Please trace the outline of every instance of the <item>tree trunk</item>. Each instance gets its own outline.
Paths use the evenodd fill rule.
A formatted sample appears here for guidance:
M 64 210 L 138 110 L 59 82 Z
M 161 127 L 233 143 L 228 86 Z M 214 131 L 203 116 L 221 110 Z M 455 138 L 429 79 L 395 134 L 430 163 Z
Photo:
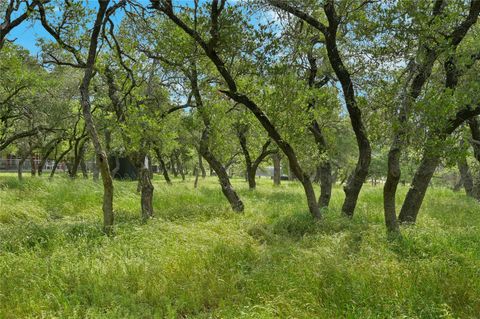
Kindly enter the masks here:
M 461 176 L 460 177 L 456 183 L 454 184 L 453 189 L 454 192 L 458 192 L 463 185 L 463 182 Z
M 247 169 L 247 176 L 249 187 L 250 190 L 254 190 L 256 187 L 256 175 L 257 167 L 253 166 L 251 166 L 251 167 Z
M 331 198 L 332 188 L 332 176 L 330 159 L 328 158 L 327 149 L 327 144 L 319 125 L 317 121 L 313 120 L 309 129 L 312 133 L 314 137 L 317 147 L 321 155 L 321 162 L 319 166 L 319 176 L 321 189 L 321 193 L 319 199 L 319 204 L 320 208 L 328 207 Z
M 480 126 L 476 117 L 472 118 L 468 121 L 468 122 L 471 132 L 471 143 L 470 143 L 472 147 L 474 152 L 474 156 L 477 161 L 480 162 Z M 480 183 L 476 181 L 478 181 L 478 174 L 477 172 L 474 184 L 474 190 L 475 198 L 480 201 Z
M 31 170 L 31 176 L 34 177 L 36 176 L 36 168 L 35 159 L 33 155 L 34 154 L 30 154 L 30 158 Z
M 23 155 L 20 160 L 18 164 L 17 171 L 18 179 L 21 181 L 23 178 L 23 174 L 22 176 L 23 170 L 23 166 L 26 160 L 27 156 L 25 155 Z
M 248 182 L 249 188 L 250 190 L 254 190 L 256 187 L 255 174 L 256 176 L 256 167 L 254 168 L 247 144 L 246 134 L 248 130 L 248 125 L 238 124 L 236 130 L 237 128 L 237 136 L 239 140 L 240 144 L 245 160 L 246 174 L 246 178 Z
M 94 157 L 93 173 L 93 177 L 92 177 L 94 182 L 97 182 L 99 179 L 99 168 L 97 164 L 96 158 Z
M 328 31 L 324 33 L 328 59 L 333 69 L 341 84 L 347 110 L 349 114 L 352 127 L 355 134 L 359 153 L 356 166 L 352 174 L 349 178 L 344 188 L 345 198 L 342 208 L 342 213 L 349 217 L 353 216 L 360 191 L 368 174 L 371 158 L 371 147 L 363 121 L 361 109 L 357 106 L 355 91 L 355 87 L 350 74 L 343 62 L 337 46 L 337 32 L 339 21 L 336 15 L 333 3 L 326 2 L 324 6 L 325 13 L 329 19 Z
M 77 176 L 78 169 L 83 158 L 85 151 L 85 141 L 87 140 L 80 138 L 81 139 L 76 138 L 75 140 L 74 153 L 74 159 L 69 169 L 69 174 L 70 178 L 75 179 Z
M 86 126 L 90 136 L 96 155 L 100 172 L 102 179 L 104 192 L 103 197 L 103 205 L 104 232 L 109 235 L 113 232 L 114 215 L 113 208 L 113 194 L 114 188 L 109 166 L 107 155 L 102 146 L 96 128 L 92 114 L 91 109 L 89 89 L 90 83 L 94 75 L 94 66 L 97 52 L 98 38 L 109 2 L 110 1 L 99 1 L 99 7 L 91 35 L 87 61 L 83 79 L 80 86 L 80 101 Z
M 440 162 L 440 159 L 438 155 L 429 154 L 427 150 L 424 154 L 419 166 L 414 176 L 412 183 L 405 199 L 399 215 L 399 221 L 402 223 L 415 223 L 418 213 L 423 201 L 425 194 L 436 168 Z
M 317 173 L 318 181 L 314 181 L 317 183 L 320 182 L 321 192 L 319 199 L 319 208 L 328 207 L 330 201 L 332 189 L 331 165 L 329 156 L 327 152 L 328 146 L 320 126 L 316 119 L 313 118 L 309 127 L 310 132 L 313 134 L 316 145 L 320 155 L 320 164 Z M 316 80 L 318 71 L 317 60 L 312 53 L 314 47 L 308 54 L 309 67 L 308 78 L 308 84 L 310 88 L 315 88 L 317 84 Z M 316 103 L 315 99 L 312 99 L 308 104 L 308 109 L 311 110 L 315 109 Z
M 201 155 L 215 172 L 219 180 L 223 194 L 224 194 L 231 206 L 233 211 L 238 212 L 244 212 L 244 205 L 231 184 L 225 167 L 220 163 L 209 149 L 209 131 L 211 128 L 210 120 L 208 116 L 205 112 L 203 102 L 198 85 L 198 78 L 196 66 L 194 63 L 192 66 L 192 72 L 190 79 L 192 90 L 198 110 L 205 126 L 200 140 L 199 151 Z
M 400 146 L 396 146 L 400 143 L 400 139 L 402 136 L 397 134 L 394 138 L 392 145 L 388 154 L 388 158 L 387 179 L 386 179 L 383 191 L 384 207 L 384 215 L 386 227 L 388 232 L 393 233 L 400 231 L 397 219 L 396 212 L 396 192 L 399 181 L 401 176 L 400 163 Z
M 48 146 L 45 152 L 43 152 L 42 157 L 38 166 L 38 170 L 37 171 L 39 176 L 41 176 L 43 172 L 43 168 L 45 165 L 48 158 L 53 151 L 60 142 L 62 140 L 58 140 Z
M 121 166 L 120 162 L 120 158 L 118 156 L 114 156 L 115 162 L 115 167 L 112 169 L 111 174 L 112 178 L 115 178 L 118 173 L 118 170 L 119 172 Z
M 87 166 L 85 162 L 83 156 L 80 162 L 80 165 L 82 173 L 84 179 L 88 179 L 88 171 Z
M 463 156 L 463 157 L 459 159 L 457 163 L 459 171 L 461 176 L 461 180 L 465 190 L 467 196 L 470 197 L 475 198 L 473 179 L 467 162 L 466 157 Z
M 331 198 L 332 190 L 332 184 L 333 186 L 331 171 L 331 165 L 329 160 L 326 160 L 326 161 L 320 164 L 320 180 L 321 192 L 320 196 L 319 201 L 320 208 L 328 207 Z
M 156 148 L 154 150 L 157 156 L 157 158 L 160 163 L 162 173 L 167 184 L 170 185 L 172 184 L 169 176 L 165 161 L 163 159 L 160 149 Z
M 149 218 L 153 217 L 154 212 L 153 209 L 153 197 L 154 187 L 151 181 L 151 176 L 149 168 L 149 162 L 147 157 L 145 155 L 144 162 L 140 161 L 139 170 L 139 186 L 141 194 L 141 213 L 143 222 L 147 221 Z
M 207 145 L 203 145 L 199 147 L 202 155 L 206 160 L 210 166 L 215 172 L 219 180 L 221 187 L 223 193 L 232 207 L 233 211 L 238 212 L 243 212 L 244 208 L 243 202 L 240 199 L 230 182 L 227 172 L 223 166 L 214 156 L 208 149 Z M 206 131 L 205 129 L 203 135 L 207 135 Z M 203 144 L 207 143 L 202 143 Z
M 30 159 L 30 164 L 31 176 L 34 177 L 36 176 L 36 168 L 35 157 L 33 153 L 33 148 L 31 143 L 29 143 L 30 147 L 30 153 L 29 151 Z
M 185 173 L 182 161 L 181 161 L 179 152 L 176 152 L 174 156 L 175 156 L 175 158 L 177 169 L 181 176 L 183 182 L 184 180 L 185 182 Z
M 196 189 L 198 186 L 199 172 L 199 170 L 196 165 L 194 168 L 195 181 L 194 179 L 194 188 Z
M 68 153 L 72 149 L 71 142 L 69 145 L 69 148 L 60 154 L 59 158 L 57 159 L 55 159 L 54 165 L 50 174 L 49 179 L 51 179 L 53 178 L 59 163 L 63 160 L 63 159 Z
M 177 169 L 179 169 L 175 167 L 175 163 L 173 153 L 170 157 L 170 168 L 175 178 L 178 177 L 178 173 Z
M 203 160 L 201 155 L 199 151 L 198 154 L 198 165 L 201 172 L 202 178 L 205 179 L 206 177 L 206 171 L 203 164 Z
M 281 156 L 278 152 L 272 155 L 273 163 L 273 181 L 275 186 L 279 186 L 281 183 Z

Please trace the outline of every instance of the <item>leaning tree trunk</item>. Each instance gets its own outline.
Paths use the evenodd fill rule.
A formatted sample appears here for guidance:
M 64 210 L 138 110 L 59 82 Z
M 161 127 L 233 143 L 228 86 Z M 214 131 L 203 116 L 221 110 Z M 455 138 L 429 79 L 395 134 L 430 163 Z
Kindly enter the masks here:
M 69 148 L 60 154 L 59 158 L 57 159 L 55 159 L 54 165 L 50 174 L 49 179 L 52 179 L 54 176 L 59 163 L 63 160 L 63 158 L 69 153 L 72 148 L 71 144 L 70 143 Z
M 162 172 L 162 173 L 167 184 L 170 185 L 172 184 L 170 179 L 165 161 L 164 161 L 160 151 L 158 148 L 156 148 L 154 149 L 157 156 L 158 161 L 159 160 Z
M 333 3 L 327 2 L 323 8 L 329 20 L 328 30 L 324 33 L 328 57 L 331 65 L 341 84 L 347 110 L 349 114 L 351 123 L 356 139 L 359 153 L 356 166 L 353 172 L 350 176 L 344 188 L 345 198 L 342 208 L 342 213 L 349 217 L 353 216 L 360 191 L 366 179 L 371 160 L 371 148 L 366 129 L 363 122 L 362 113 L 356 102 L 355 87 L 350 74 L 343 62 L 337 46 L 337 29 L 340 21 L 336 15 Z
M 399 215 L 399 221 L 402 223 L 415 223 L 418 213 L 423 201 L 425 194 L 436 168 L 440 162 L 440 157 L 437 155 L 428 154 L 428 150 L 424 154 L 420 164 L 414 176 L 412 183 L 405 199 Z
M 431 146 L 426 147 L 422 160 L 415 174 L 410 188 L 407 194 L 399 216 L 399 221 L 403 223 L 415 223 L 419 210 L 421 206 L 427 189 L 431 179 L 441 159 L 438 153 L 438 148 L 439 142 L 441 143 L 445 142 L 446 138 L 450 135 L 464 122 L 477 115 L 480 110 L 480 106 L 473 109 L 469 106 L 467 106 L 458 112 L 455 117 L 448 120 L 447 126 L 441 131 L 434 132 L 433 137 L 430 137 L 426 144 Z
M 202 155 L 206 160 L 210 166 L 215 172 L 219 180 L 223 194 L 224 194 L 230 204 L 232 208 L 235 212 L 243 212 L 244 208 L 243 202 L 240 199 L 230 182 L 227 172 L 223 166 L 208 149 L 205 145 L 200 146 L 200 151 Z M 208 134 L 205 129 L 203 135 Z
M 228 174 L 225 168 L 209 149 L 209 131 L 211 127 L 211 124 L 207 114 L 205 114 L 203 102 L 198 86 L 198 77 L 195 64 L 192 65 L 192 73 L 190 77 L 190 81 L 192 86 L 192 91 L 194 95 L 196 104 L 205 126 L 200 140 L 199 151 L 202 157 L 207 161 L 210 166 L 210 168 L 214 170 L 219 180 L 223 194 L 227 199 L 231 206 L 233 211 L 238 212 L 244 212 L 244 205 L 231 184 Z
M 46 151 L 43 153 L 42 157 L 38 166 L 38 170 L 37 171 L 39 176 L 41 176 L 43 172 L 43 168 L 45 165 L 48 159 L 48 158 L 53 151 L 60 142 L 60 140 L 58 140 L 48 147 Z

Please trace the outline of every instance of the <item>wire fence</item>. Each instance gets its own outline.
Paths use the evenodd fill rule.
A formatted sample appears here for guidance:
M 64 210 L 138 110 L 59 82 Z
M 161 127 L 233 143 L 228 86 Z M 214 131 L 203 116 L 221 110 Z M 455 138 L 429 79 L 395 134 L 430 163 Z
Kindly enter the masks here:
M 0 171 L 17 171 L 19 167 L 21 159 L 17 158 L 0 158 Z M 31 170 L 33 164 L 37 170 L 42 163 L 42 161 L 38 159 L 33 159 L 27 158 L 22 165 L 22 170 Z M 54 168 L 55 164 L 55 160 L 46 160 L 42 168 L 43 171 L 50 171 Z M 56 170 L 61 172 L 68 171 L 67 165 L 65 161 L 62 161 L 58 163 Z M 92 171 L 95 164 L 92 160 L 85 162 L 88 171 Z

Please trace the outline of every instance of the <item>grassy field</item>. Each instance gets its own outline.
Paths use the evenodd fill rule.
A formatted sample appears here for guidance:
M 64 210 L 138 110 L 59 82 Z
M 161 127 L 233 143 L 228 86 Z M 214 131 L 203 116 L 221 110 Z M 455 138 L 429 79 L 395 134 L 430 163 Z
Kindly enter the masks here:
M 353 221 L 340 217 L 339 210 L 343 197 L 341 188 L 335 189 L 331 208 L 322 222 L 314 223 L 308 213 L 301 188 L 292 182 L 274 189 L 270 180 L 259 180 L 259 189 L 251 193 L 243 180 L 233 180 L 247 208 L 243 215 L 232 213 L 222 195 L 215 179 L 200 180 L 200 187 L 195 191 L 192 181 L 174 181 L 174 186 L 167 186 L 159 176 L 155 177 L 155 219 L 144 225 L 140 223 L 139 200 L 135 182 L 115 182 L 116 235 L 110 239 L 101 234 L 101 185 L 80 179 L 73 181 L 60 177 L 50 182 L 45 178 L 27 178 L 21 183 L 12 175 L 0 175 L 0 318 L 479 318 L 480 311 L 480 213 L 478 204 L 459 193 L 440 188 L 429 190 L 417 226 L 403 229 L 403 240 L 388 241 L 383 223 L 381 187 L 365 186 Z

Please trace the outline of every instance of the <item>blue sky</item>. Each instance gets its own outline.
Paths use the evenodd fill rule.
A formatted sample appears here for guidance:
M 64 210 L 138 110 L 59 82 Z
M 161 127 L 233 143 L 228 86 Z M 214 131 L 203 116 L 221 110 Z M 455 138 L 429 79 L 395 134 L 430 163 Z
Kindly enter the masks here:
M 32 55 L 36 55 L 40 52 L 40 48 L 36 44 L 38 38 L 44 38 L 51 39 L 50 35 L 45 31 L 39 22 L 27 21 L 16 28 L 6 37 L 10 40 L 15 40 L 16 44 L 20 45 L 29 50 Z M 92 8 L 96 8 L 97 1 L 93 0 L 84 0 L 85 7 Z M 193 5 L 193 0 L 174 0 L 174 4 L 189 5 Z M 116 14 L 116 19 L 122 19 L 123 13 L 119 10 Z M 138 0 L 138 2 L 147 5 L 151 2 L 148 0 Z M 232 4 L 238 2 L 242 0 L 229 0 L 226 2 Z M 200 0 L 200 3 L 205 2 L 205 0 Z
M 36 43 L 36 39 L 41 37 L 46 38 L 51 38 L 38 21 L 36 22 L 28 21 L 23 23 L 19 26 L 12 30 L 12 32 L 6 37 L 10 40 L 15 40 L 15 43 L 24 47 L 30 51 L 32 55 L 36 55 L 40 50 Z M 97 1 L 88 0 L 84 0 L 85 7 L 92 8 L 96 8 Z M 193 0 L 178 0 L 174 3 L 190 4 L 191 2 L 193 5 Z M 139 0 L 138 2 L 148 5 L 150 1 L 146 0 Z M 123 13 L 120 12 L 116 13 L 118 19 L 120 19 Z
M 16 44 L 20 45 L 29 50 L 32 55 L 39 53 L 40 49 L 36 44 L 38 38 L 43 38 L 52 39 L 49 34 L 45 31 L 40 22 L 36 21 L 28 21 L 23 23 L 12 31 L 7 38 L 10 40 L 15 40 Z M 97 1 L 88 0 L 84 0 L 85 7 L 91 8 L 95 8 Z M 149 1 L 145 1 L 146 4 Z

